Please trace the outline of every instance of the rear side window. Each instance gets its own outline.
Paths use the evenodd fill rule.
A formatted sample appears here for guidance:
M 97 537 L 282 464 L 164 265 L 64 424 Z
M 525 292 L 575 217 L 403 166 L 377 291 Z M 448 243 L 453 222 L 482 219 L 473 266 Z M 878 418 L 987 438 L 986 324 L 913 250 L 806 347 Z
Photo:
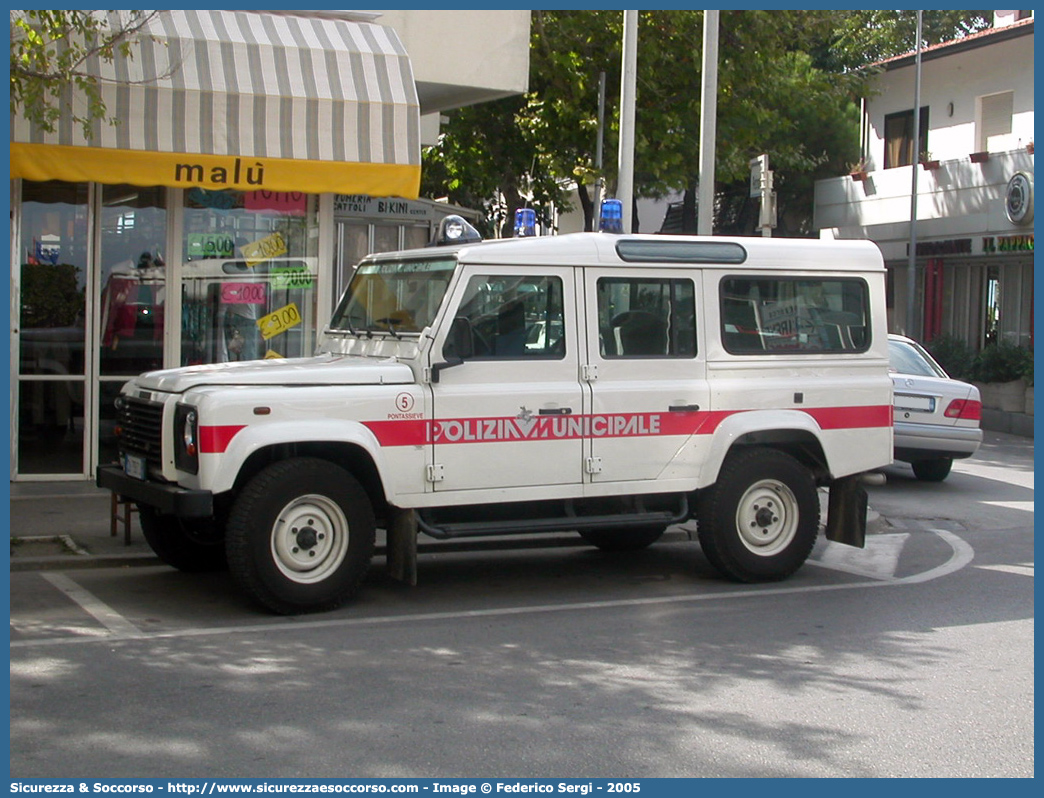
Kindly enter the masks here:
M 726 351 L 735 354 L 778 353 L 783 354 L 861 352 L 869 348 L 869 290 L 864 280 L 853 278 L 792 278 L 744 276 L 723 278 L 720 286 L 722 338 Z
M 597 283 L 600 354 L 605 358 L 663 357 L 692 358 L 696 353 L 695 316 L 695 295 L 693 281 L 685 279 L 632 278 L 600 278 Z

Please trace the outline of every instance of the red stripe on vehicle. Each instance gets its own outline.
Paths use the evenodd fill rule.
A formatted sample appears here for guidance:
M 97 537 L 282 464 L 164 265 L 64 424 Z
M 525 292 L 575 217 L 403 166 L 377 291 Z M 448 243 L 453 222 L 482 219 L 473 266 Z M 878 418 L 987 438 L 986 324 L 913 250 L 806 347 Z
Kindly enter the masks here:
M 654 413 L 615 413 L 580 415 L 532 415 L 525 417 L 491 417 L 424 420 L 392 420 L 363 422 L 382 446 L 514 442 L 592 438 L 609 438 L 706 435 L 714 432 L 726 417 L 746 411 L 731 411 Z M 809 408 L 800 410 L 813 418 L 824 429 L 856 429 L 892 426 L 892 410 L 890 406 L 835 408 Z
M 873 427 L 891 427 L 893 422 L 894 408 L 890 405 L 880 406 L 840 407 L 836 408 L 810 408 L 805 411 L 817 421 L 821 428 L 825 430 L 875 428 Z
M 219 454 L 224 452 L 233 438 L 240 430 L 244 429 L 246 425 L 227 425 L 225 426 L 200 426 L 199 431 L 199 446 L 201 454 Z
M 429 422 L 424 420 L 388 420 L 386 421 L 370 421 L 362 422 L 374 435 L 381 446 L 398 446 L 423 445 L 431 442 L 428 430 Z

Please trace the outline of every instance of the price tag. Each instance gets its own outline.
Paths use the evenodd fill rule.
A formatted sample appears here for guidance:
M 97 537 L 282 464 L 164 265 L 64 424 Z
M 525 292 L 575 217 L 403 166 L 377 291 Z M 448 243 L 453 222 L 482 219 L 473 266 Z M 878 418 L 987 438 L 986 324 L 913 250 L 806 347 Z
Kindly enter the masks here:
M 258 283 L 222 283 L 220 301 L 224 304 L 266 304 L 265 285 Z
M 295 303 L 291 303 L 257 320 L 257 325 L 263 339 L 268 340 L 301 323 L 302 319 Z
M 242 251 L 247 265 L 251 267 L 266 260 L 285 254 L 287 250 L 286 240 L 277 232 L 242 246 Z
M 191 258 L 209 258 L 232 257 L 234 253 L 234 242 L 231 237 L 225 234 L 201 234 L 196 233 L 187 235 L 187 256 Z
M 271 277 L 273 287 L 277 289 L 305 289 L 313 287 L 313 276 L 305 265 L 301 265 L 295 266 L 277 266 L 270 269 L 269 273 Z

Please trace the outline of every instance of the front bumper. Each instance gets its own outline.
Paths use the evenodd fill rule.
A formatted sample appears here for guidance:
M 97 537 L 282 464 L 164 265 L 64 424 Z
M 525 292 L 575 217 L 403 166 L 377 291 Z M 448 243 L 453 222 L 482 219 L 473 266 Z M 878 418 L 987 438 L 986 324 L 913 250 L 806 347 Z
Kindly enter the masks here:
M 103 465 L 98 467 L 96 479 L 96 486 L 110 490 L 120 496 L 154 508 L 161 513 L 184 518 L 205 518 L 213 515 L 213 493 L 209 491 L 183 488 L 177 485 L 137 479 L 129 476 L 117 465 Z

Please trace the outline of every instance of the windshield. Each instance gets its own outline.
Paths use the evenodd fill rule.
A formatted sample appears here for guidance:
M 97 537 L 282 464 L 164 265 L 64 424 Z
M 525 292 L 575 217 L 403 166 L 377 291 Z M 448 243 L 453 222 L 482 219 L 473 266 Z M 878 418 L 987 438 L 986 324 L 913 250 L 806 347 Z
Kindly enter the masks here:
M 354 334 L 384 332 L 396 336 L 402 333 L 418 333 L 431 324 L 442 302 L 456 265 L 456 259 L 442 257 L 438 259 L 398 261 L 364 262 L 359 266 L 331 319 L 330 330 Z

